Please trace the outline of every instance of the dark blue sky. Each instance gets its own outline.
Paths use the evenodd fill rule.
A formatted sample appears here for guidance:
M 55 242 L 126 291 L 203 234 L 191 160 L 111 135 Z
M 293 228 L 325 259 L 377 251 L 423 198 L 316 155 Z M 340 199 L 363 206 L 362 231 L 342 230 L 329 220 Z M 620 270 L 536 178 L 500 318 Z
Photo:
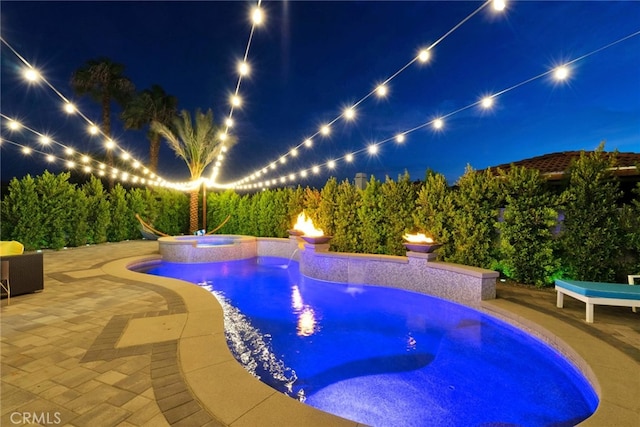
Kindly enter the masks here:
M 232 181 L 264 167 L 317 131 L 320 125 L 340 115 L 343 107 L 358 100 L 413 58 L 420 48 L 430 45 L 479 7 L 483 2 L 346 2 L 263 2 L 267 22 L 255 32 L 249 56 L 253 71 L 241 84 L 242 108 L 234 112 L 234 133 L 240 138 L 223 165 L 220 182 Z M 105 56 L 126 66 L 125 73 L 141 91 L 156 83 L 179 100 L 179 109 L 212 108 L 221 123 L 229 112 L 228 96 L 237 84 L 236 61 L 242 57 L 250 30 L 249 2 L 61 2 L 1 1 L 2 36 L 90 118 L 99 122 L 100 110 L 90 99 L 74 97 L 69 85 L 71 73 L 89 59 Z M 640 30 L 640 2 L 525 1 L 507 3 L 507 9 L 498 15 L 488 6 L 437 45 L 428 64 L 414 63 L 389 83 L 390 95 L 382 100 L 372 96 L 358 107 L 355 122 L 336 121 L 328 138 L 316 137 L 313 150 L 300 148 L 300 155 L 268 178 L 274 178 L 339 157 L 476 102 L 482 96 L 504 90 Z M 494 109 L 485 112 L 476 106 L 447 118 L 441 132 L 427 126 L 408 135 L 405 144 L 385 143 L 376 156 L 359 153 L 351 166 L 339 161 L 333 174 L 323 167 L 322 181 L 332 174 L 341 179 L 359 172 L 394 178 L 406 169 L 414 179 L 422 179 L 427 168 L 444 173 L 452 183 L 462 174 L 467 163 L 478 169 L 553 152 L 594 148 L 604 139 L 608 150 L 640 152 L 640 34 L 573 64 L 571 77 L 561 84 L 546 76 L 498 96 Z M 27 86 L 16 72 L 17 58 L 2 45 L 1 113 L 18 118 L 37 130 L 51 134 L 56 140 L 86 151 L 101 151 L 101 145 L 87 136 L 83 121 L 60 113 L 59 100 L 44 86 Z M 49 166 L 40 155 L 27 158 L 6 142 L 2 147 L 2 179 L 60 168 Z M 144 162 L 148 150 L 144 132 L 126 131 L 115 125 L 114 139 Z M 165 177 L 184 181 L 189 176 L 184 163 L 163 145 L 160 173 Z M 32 134 L 9 134 L 3 125 L 2 137 L 37 147 Z

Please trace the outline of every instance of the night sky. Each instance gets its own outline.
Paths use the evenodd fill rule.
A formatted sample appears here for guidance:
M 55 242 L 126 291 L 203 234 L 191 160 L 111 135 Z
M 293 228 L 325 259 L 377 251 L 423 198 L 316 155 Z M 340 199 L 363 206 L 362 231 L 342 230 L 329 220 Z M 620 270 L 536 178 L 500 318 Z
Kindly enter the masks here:
M 475 170 L 558 151 L 593 150 L 604 139 L 607 151 L 640 152 L 640 2 L 580 1 L 513 1 L 499 14 L 488 5 L 435 46 L 427 63 L 415 62 L 391 81 L 387 98 L 370 97 L 357 107 L 355 121 L 336 120 L 328 137 L 315 136 L 313 149 L 301 147 L 298 156 L 268 175 L 269 179 L 296 173 L 295 183 L 321 185 L 328 177 L 351 178 L 358 172 L 395 178 L 407 169 L 413 179 L 422 179 L 428 168 L 443 173 L 452 184 L 470 163 Z M 483 2 L 263 1 L 266 20 L 254 33 L 248 59 L 252 70 L 239 87 L 244 105 L 235 111 L 232 133 L 240 139 L 224 161 L 219 182 L 232 182 L 267 166 L 342 113 L 343 108 L 358 101 L 481 6 Z M 70 87 L 71 74 L 88 60 L 105 56 L 126 66 L 125 73 L 140 91 L 157 83 L 179 100 L 179 110 L 211 109 L 221 125 L 229 112 L 229 98 L 237 82 L 236 64 L 245 52 L 251 26 L 250 9 L 256 3 L 208 1 L 194 2 L 40 2 L 3 0 L 0 5 L 2 37 L 91 119 L 99 124 L 100 106 L 89 98 L 76 98 Z M 1 112 L 82 152 L 102 153 L 101 140 L 87 135 L 85 122 L 62 112 L 60 99 L 45 85 L 28 85 L 19 73 L 20 61 L 3 43 L 1 54 Z M 521 85 L 501 95 L 489 111 L 475 106 L 446 118 L 440 131 L 428 125 L 407 135 L 403 145 L 391 141 L 379 146 L 378 154 L 357 153 L 351 165 L 339 159 L 333 172 L 323 164 L 468 106 L 489 95 L 514 87 L 559 65 L 591 53 L 570 66 L 570 78 L 560 83 L 548 75 Z M 40 174 L 46 168 L 54 172 L 65 170 L 61 161 L 49 166 L 42 155 L 23 156 L 19 148 L 5 142 L 1 149 L 2 181 L 27 173 Z M 145 163 L 149 146 L 144 131 L 124 131 L 116 119 L 121 109 L 114 107 L 114 140 Z M 185 164 L 163 143 L 159 173 L 167 179 L 186 180 L 189 176 Z M 9 132 L 3 119 L 2 138 L 37 148 L 38 143 L 29 132 Z M 299 178 L 299 170 L 321 164 L 321 174 L 315 182 Z M 638 34 L 599 52 L 595 51 L 634 33 Z

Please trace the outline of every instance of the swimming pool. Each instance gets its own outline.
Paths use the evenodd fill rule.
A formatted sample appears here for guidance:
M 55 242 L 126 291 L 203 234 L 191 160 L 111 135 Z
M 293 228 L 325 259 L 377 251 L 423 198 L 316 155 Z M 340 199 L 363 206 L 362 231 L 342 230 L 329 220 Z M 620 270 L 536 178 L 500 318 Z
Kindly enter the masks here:
M 535 339 L 500 321 L 465 307 L 421 294 L 380 287 L 351 285 L 313 280 L 299 274 L 297 262 L 274 258 L 189 265 L 165 262 L 147 269 L 148 273 L 187 280 L 212 290 L 225 307 L 225 326 L 230 347 L 239 361 L 250 371 L 272 386 L 317 408 L 369 425 L 532 425 L 574 425 L 591 415 L 599 402 L 588 382 L 556 352 Z

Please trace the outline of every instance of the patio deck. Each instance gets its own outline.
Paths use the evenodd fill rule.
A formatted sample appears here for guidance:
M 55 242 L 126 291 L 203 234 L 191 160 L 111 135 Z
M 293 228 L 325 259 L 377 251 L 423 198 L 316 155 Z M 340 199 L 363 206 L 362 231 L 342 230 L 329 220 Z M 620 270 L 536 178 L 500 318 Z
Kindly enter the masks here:
M 158 242 L 132 241 L 44 252 L 45 292 L 12 298 L 10 307 L 2 300 L 1 402 L 0 425 L 26 424 L 24 416 L 39 417 L 40 424 L 53 423 L 72 426 L 148 426 L 177 425 L 193 426 L 248 425 L 326 425 L 328 419 L 312 410 L 305 410 L 305 417 L 297 419 L 277 405 L 271 404 L 272 396 L 247 392 L 255 407 L 263 409 L 268 414 L 258 421 L 243 410 L 247 402 L 223 411 L 210 404 L 220 397 L 209 395 L 191 374 L 203 361 L 193 358 L 182 360 L 179 356 L 180 337 L 174 333 L 191 313 L 189 297 L 162 286 L 120 276 L 102 267 L 120 258 L 157 254 Z M 597 307 L 597 323 L 584 323 L 584 303 L 568 300 L 563 310 L 555 308 L 555 291 L 498 285 L 496 300 L 483 303 L 485 309 L 541 326 L 572 347 L 590 366 L 597 378 L 604 397 L 595 416 L 586 421 L 584 425 L 638 426 L 640 421 L 640 314 L 623 307 Z M 158 327 L 160 321 L 166 337 L 159 340 L 153 333 L 136 335 L 133 325 L 144 326 L 143 332 Z M 132 340 L 129 346 L 116 346 L 118 339 Z M 212 305 L 211 311 L 220 310 Z

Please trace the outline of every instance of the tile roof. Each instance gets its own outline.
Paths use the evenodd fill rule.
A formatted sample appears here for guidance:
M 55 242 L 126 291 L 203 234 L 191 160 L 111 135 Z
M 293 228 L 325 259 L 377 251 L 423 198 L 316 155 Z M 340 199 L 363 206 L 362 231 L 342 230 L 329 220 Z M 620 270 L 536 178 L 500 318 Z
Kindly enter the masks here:
M 495 170 L 500 169 L 507 171 L 514 165 L 538 170 L 549 179 L 560 179 L 569 168 L 573 161 L 579 159 L 582 151 L 566 151 L 564 152 L 552 153 L 497 166 L 491 168 Z M 613 171 L 615 175 L 640 175 L 638 167 L 640 164 L 640 153 L 626 152 L 617 152 L 617 169 Z M 614 152 L 603 152 L 602 156 L 609 156 L 615 154 Z M 593 152 L 585 152 L 589 154 Z

